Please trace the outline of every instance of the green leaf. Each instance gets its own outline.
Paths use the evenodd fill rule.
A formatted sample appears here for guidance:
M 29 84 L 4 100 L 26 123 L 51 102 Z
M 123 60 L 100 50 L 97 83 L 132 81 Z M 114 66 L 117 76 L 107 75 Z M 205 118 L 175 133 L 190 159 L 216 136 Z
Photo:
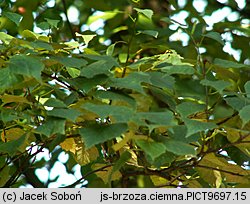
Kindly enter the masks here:
M 47 100 L 44 104 L 44 106 L 52 107 L 61 108 L 67 108 L 66 104 L 62 101 L 54 98 L 51 98 Z
M 205 86 L 210 86 L 217 90 L 221 95 L 223 90 L 231 85 L 231 83 L 227 81 L 219 80 L 215 81 L 211 81 L 206 79 L 203 80 L 202 79 L 200 83 Z
M 93 34 L 83 35 L 76 32 L 76 36 L 78 37 L 82 37 L 83 40 L 86 46 L 88 46 L 89 42 L 97 35 L 95 34 Z
M 75 86 L 86 93 L 87 93 L 93 89 L 96 89 L 97 85 L 101 85 L 105 83 L 108 79 L 107 76 L 103 75 L 98 75 L 94 77 L 89 79 L 84 77 L 79 77 L 72 79 L 68 81 L 69 83 Z
M 27 142 L 28 136 L 29 135 L 25 134 L 18 138 L 19 139 L 8 141 L 10 142 L 2 143 L 0 145 L 0 152 L 3 153 L 7 153 L 11 156 L 15 155 L 18 152 L 23 152 L 28 144 Z
M 87 62 L 86 60 L 78 58 L 70 57 L 65 57 L 57 56 L 53 56 L 55 57 L 51 57 L 51 59 L 57 61 L 63 65 L 67 67 L 72 67 L 80 69 L 81 68 L 85 66 L 86 66 Z
M 174 65 L 172 66 L 168 66 L 160 68 L 161 71 L 166 73 L 170 75 L 173 74 L 179 74 L 190 75 L 194 74 L 194 68 L 192 66 L 184 65 Z
M 202 122 L 195 120 L 188 119 L 184 119 L 184 121 L 187 127 L 187 132 L 186 137 L 189 137 L 194 134 L 199 132 L 208 130 L 213 129 L 217 127 L 217 125 L 211 122 Z
M 222 45 L 224 46 L 225 43 L 224 42 L 222 39 L 221 35 L 219 34 L 221 33 L 215 32 L 210 32 L 208 33 L 202 36 L 204 36 L 210 38 L 218 42 Z
M 126 131 L 128 127 L 127 124 L 123 123 L 116 123 L 118 124 L 100 125 L 92 125 L 88 127 L 84 128 L 81 128 L 79 131 L 84 141 L 86 148 L 90 148 L 95 145 L 102 143 L 120 136 L 122 136 L 120 135 Z
M 51 117 L 52 118 L 48 118 L 45 123 L 38 127 L 35 131 L 44 135 L 48 137 L 55 134 L 65 134 L 65 124 L 66 120 L 64 119 L 57 118 Z
M 2 15 L 6 17 L 13 22 L 14 22 L 18 27 L 20 23 L 23 17 L 23 16 L 20 15 L 16 13 L 10 12 L 2 12 Z
M 107 85 L 109 86 L 118 88 L 122 88 L 131 89 L 135 91 L 139 92 L 143 94 L 145 94 L 141 84 L 144 82 L 149 83 L 150 83 L 150 78 L 149 74 L 141 72 L 134 72 L 123 78 L 115 78 L 111 79 L 111 82 Z
M 165 145 L 161 143 L 153 141 L 137 140 L 136 139 L 136 144 L 149 156 L 150 156 L 153 161 L 162 154 L 165 153 L 166 149 Z
M 194 147 L 186 143 L 182 142 L 181 141 L 167 138 L 164 138 L 163 144 L 164 144 L 167 150 L 168 151 L 173 153 L 177 155 L 195 155 L 196 152 L 195 151 Z
M 99 90 L 94 93 L 94 97 L 98 98 L 99 99 L 106 99 L 117 102 L 120 104 L 120 103 L 124 104 L 124 103 L 129 105 L 133 108 L 137 107 L 136 106 L 136 102 L 135 99 L 128 95 L 127 95 L 124 93 L 115 92 L 107 90 L 108 91 L 105 91 Z
M 248 106 L 244 106 L 239 112 L 239 115 L 243 123 L 242 126 L 243 126 L 250 121 L 250 105 L 246 105 Z
M 159 72 L 150 72 L 149 74 L 151 78 L 150 77 L 151 84 L 160 88 L 164 88 L 173 89 L 174 87 L 175 80 L 174 77 L 170 76 L 167 74 L 166 74 Z
M 80 76 L 80 70 L 76 68 L 70 67 L 66 67 L 67 70 L 69 74 L 72 78 L 75 78 Z
M 149 19 L 151 19 L 153 15 L 153 11 L 150 9 L 144 9 L 134 8 L 134 10 L 135 10 L 139 13 L 143 14 L 145 16 Z
M 43 30 L 47 30 L 51 28 L 51 25 L 47 22 L 40 22 L 42 23 L 37 23 L 36 26 Z
M 13 36 L 7 34 L 3 32 L 0 32 L 0 39 L 3 43 L 7 44 L 11 43 L 9 42 L 15 37 L 11 37 Z
M 180 113 L 182 117 L 186 117 L 192 114 L 194 114 L 198 112 L 206 110 L 205 109 L 205 105 L 201 104 L 199 104 L 191 102 L 184 102 L 180 104 L 176 107 L 177 112 L 179 112 Z
M 17 74 L 33 77 L 40 81 L 41 79 L 41 72 L 44 68 L 44 64 L 39 60 L 33 57 L 25 55 L 16 55 L 12 57 L 11 58 L 9 62 L 9 68 L 12 73 Z
M 138 31 L 138 34 L 145 34 L 151 36 L 155 38 L 157 38 L 159 33 L 157 31 L 151 30 L 141 30 L 143 31 Z
M 111 74 L 110 71 L 110 69 L 114 66 L 113 62 L 103 61 L 105 60 L 99 60 L 101 61 L 94 62 L 87 66 L 82 68 L 81 70 L 81 74 L 79 75 L 89 78 L 91 78 L 97 75 L 103 74 L 107 75 L 107 76 Z
M 49 111 L 47 111 L 47 115 L 50 116 L 61 118 L 70 119 L 68 120 L 75 121 L 77 117 L 81 115 L 82 114 L 78 111 L 74 109 L 58 108 L 54 108 L 53 110 Z
M 106 53 L 107 56 L 112 56 L 113 54 L 116 43 L 112 44 L 107 48 Z
M 176 155 L 170 152 L 166 151 L 166 152 L 162 154 L 158 157 L 153 160 L 151 160 L 153 159 L 146 154 L 147 158 L 147 161 L 157 168 L 161 168 L 163 166 L 168 166 L 176 159 Z
M 240 96 L 236 96 L 238 97 L 228 97 L 224 99 L 227 103 L 229 105 L 236 110 L 239 111 L 244 107 L 245 107 L 245 106 L 250 104 L 250 100 L 247 100 L 247 98 Z
M 109 179 L 108 179 L 110 183 L 113 173 L 116 173 L 114 172 L 119 171 L 131 157 L 131 153 L 127 151 L 125 151 L 125 152 L 121 154 L 119 159 L 117 160 L 113 166 L 113 167 L 110 174 L 109 175 Z
M 247 82 L 246 82 L 244 86 L 247 98 L 249 98 L 250 100 L 250 81 L 249 81 Z
M 217 58 L 214 60 L 214 64 L 225 68 L 240 68 L 249 67 L 248 65 L 242 64 L 235 62 L 227 60 Z
M 97 114 L 99 117 L 103 119 L 109 116 L 113 116 L 111 117 L 115 119 L 115 122 L 125 122 L 129 121 L 133 114 L 134 110 L 125 106 L 121 106 L 105 105 L 100 105 L 89 103 L 87 103 L 83 105 L 83 108 L 87 110 Z
M 0 93 L 4 92 L 7 89 L 11 90 L 16 85 L 23 80 L 22 77 L 18 76 L 17 76 L 11 72 L 9 68 L 3 68 L 5 69 L 0 69 Z
M 49 24 L 51 28 L 58 28 L 58 24 L 60 21 L 61 20 L 57 20 L 46 18 L 44 18 L 48 23 Z
M 165 126 L 172 126 L 176 124 L 174 120 L 173 113 L 169 111 L 166 111 L 162 112 L 139 112 L 135 115 L 134 120 L 135 121 L 140 125 L 140 121 L 144 123 L 141 123 L 143 125 L 152 124 L 152 125 Z M 144 122 L 142 121 L 146 121 Z

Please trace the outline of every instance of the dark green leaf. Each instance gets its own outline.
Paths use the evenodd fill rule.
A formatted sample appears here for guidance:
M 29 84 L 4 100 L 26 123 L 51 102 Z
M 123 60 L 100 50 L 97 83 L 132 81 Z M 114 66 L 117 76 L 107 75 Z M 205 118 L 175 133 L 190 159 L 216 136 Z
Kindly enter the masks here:
M 194 147 L 186 143 L 182 142 L 181 141 L 167 138 L 165 138 L 163 142 L 163 143 L 165 146 L 167 150 L 168 151 L 173 153 L 177 155 L 189 155 L 187 154 L 195 155 L 195 151 Z
M 120 106 L 104 105 L 106 104 L 100 105 L 89 103 L 87 103 L 83 105 L 83 108 L 89 111 L 96 113 L 99 117 L 103 119 L 109 116 L 112 116 L 115 120 L 115 122 L 125 122 L 129 121 L 133 114 L 134 110 L 125 106 Z
M 18 27 L 20 23 L 23 17 L 23 16 L 20 15 L 16 13 L 10 12 L 3 12 L 2 14 L 17 25 Z
M 127 130 L 128 127 L 127 124 L 123 123 L 116 123 L 118 124 L 102 125 L 93 125 L 89 127 L 85 128 L 82 128 L 79 130 L 82 137 L 84 141 L 86 148 L 89 148 L 93 146 L 107 141 L 114 138 L 118 137 Z
M 215 88 L 221 95 L 223 90 L 231 85 L 231 83 L 227 81 L 220 80 L 214 81 L 210 81 L 206 79 L 202 80 L 201 79 L 201 84 L 205 86 L 210 86 L 214 88 Z
M 111 180 L 113 172 L 114 174 L 117 171 L 119 171 L 131 157 L 131 153 L 127 151 L 125 151 L 125 152 L 121 154 L 120 158 L 117 160 L 113 166 L 112 170 L 109 176 L 109 183 Z
M 101 85 L 105 83 L 108 79 L 109 78 L 105 75 L 98 75 L 94 77 L 89 79 L 84 77 L 78 77 L 74 79 L 69 80 L 69 83 L 72 84 L 78 88 L 86 93 L 87 93 L 93 89 L 96 89 L 97 85 Z
M 205 105 L 195 103 L 191 102 L 184 102 L 180 104 L 176 107 L 177 112 L 179 112 L 180 113 L 182 117 L 186 117 L 192 114 L 194 114 L 198 112 L 206 110 L 205 109 Z
M 151 76 L 150 80 L 152 85 L 156 86 L 160 88 L 164 88 L 173 89 L 175 81 L 175 79 L 173 77 L 163 73 L 159 72 L 150 72 L 149 75 Z
M 201 122 L 196 120 L 186 119 L 184 121 L 187 127 L 187 132 L 186 137 L 188 137 L 196 133 L 208 130 L 213 129 L 217 127 L 216 124 L 215 124 L 211 122 Z
M 136 107 L 136 102 L 132 97 L 121 92 L 122 93 L 110 91 L 109 90 L 105 91 L 100 90 L 95 92 L 94 96 L 99 99 L 107 99 L 112 101 L 116 101 L 124 104 L 124 103 L 129 105 L 134 108 Z
M 53 118 L 48 118 L 47 121 L 36 129 L 36 132 L 40 133 L 47 136 L 48 137 L 57 133 L 60 134 L 65 134 L 65 124 L 66 120 L 64 119 L 55 118 L 51 117 Z
M 44 104 L 44 106 L 52 107 L 61 108 L 66 108 L 67 107 L 65 103 L 64 102 L 54 98 L 51 98 L 47 100 Z
M 246 82 L 244 86 L 247 98 L 249 98 L 250 100 L 250 81 L 249 81 L 247 82 Z
M 144 30 L 137 32 L 140 34 L 145 34 L 153 37 L 156 38 L 158 37 L 158 32 L 153 30 Z
M 165 145 L 161 143 L 153 141 L 140 140 L 136 140 L 136 144 L 149 156 L 150 156 L 153 161 L 162 154 L 165 153 L 166 149 Z
M 242 64 L 235 62 L 227 60 L 217 58 L 214 60 L 214 64 L 225 68 L 237 68 L 250 67 L 244 64 Z
M 23 75 L 36 78 L 37 80 L 41 80 L 41 72 L 44 68 L 44 64 L 39 60 L 31 56 L 23 55 L 16 55 L 12 57 L 9 62 L 9 68 L 11 72 L 11 73 Z
M 24 151 L 27 144 L 27 140 L 28 138 L 27 134 L 24 134 L 24 135 L 15 140 L 10 141 L 5 143 L 1 143 L 0 146 L 0 152 L 4 153 L 8 153 L 11 156 L 15 155 L 17 152 L 21 152 Z
M 78 58 L 68 57 L 64 57 L 54 56 L 56 57 L 51 57 L 51 59 L 57 61 L 63 65 L 67 67 L 72 67 L 80 69 L 81 68 L 85 66 L 86 66 L 87 62 L 86 60 Z
M 111 62 L 112 63 L 102 60 L 95 62 L 83 68 L 82 67 L 81 74 L 79 75 L 89 78 L 91 78 L 97 75 L 103 74 L 108 75 L 110 75 L 110 69 L 115 65 Z
M 239 96 L 235 97 L 229 97 L 225 98 L 225 100 L 227 103 L 229 105 L 236 110 L 239 111 L 244 107 L 247 105 L 250 105 L 250 100 L 247 99 L 247 98 Z
M 55 117 L 68 119 L 72 121 L 75 121 L 77 117 L 81 115 L 82 114 L 78 111 L 74 109 L 59 108 L 55 108 L 52 110 L 47 112 L 48 116 L 52 116 Z
M 5 69 L 0 69 L 0 93 L 4 92 L 6 89 L 10 89 L 14 88 L 14 85 L 16 85 L 20 82 L 22 82 L 22 78 L 13 74 L 10 70 L 9 68 L 3 68 Z
M 204 35 L 203 36 L 213 39 L 220 43 L 220 44 L 224 46 L 225 43 L 224 42 L 222 39 L 221 35 L 219 34 L 221 33 L 215 32 L 210 32 Z
M 248 106 L 244 106 L 239 112 L 239 115 L 242 120 L 243 124 L 243 126 L 250 121 L 250 105 L 246 105 Z
M 130 74 L 126 77 L 122 78 L 115 78 L 111 79 L 111 82 L 107 85 L 109 86 L 119 88 L 124 88 L 134 90 L 136 91 L 144 94 L 144 91 L 141 84 L 144 82 L 149 83 L 150 83 L 150 78 L 149 74 L 141 72 L 135 72 Z
M 141 124 L 144 125 L 149 124 L 161 126 L 172 126 L 176 124 L 175 119 L 174 121 L 173 113 L 169 111 L 165 111 L 167 112 L 139 112 L 135 115 L 134 120 L 135 121 L 136 121 L 139 125 L 141 120 L 142 123 Z

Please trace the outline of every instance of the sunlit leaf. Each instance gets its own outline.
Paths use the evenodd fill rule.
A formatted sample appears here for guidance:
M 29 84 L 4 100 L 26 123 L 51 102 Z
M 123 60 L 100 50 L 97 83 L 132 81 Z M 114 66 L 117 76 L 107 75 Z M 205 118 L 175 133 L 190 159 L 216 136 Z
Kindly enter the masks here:
M 3 32 L 0 32 L 0 40 L 7 44 L 9 44 L 9 42 L 14 38 L 12 36 L 7 34 Z
M 139 13 L 143 14 L 144 15 L 149 19 L 151 19 L 153 15 L 153 11 L 150 9 L 144 9 L 134 8 L 134 10 L 135 10 Z
M 96 36 L 95 34 L 91 35 L 92 34 L 86 35 L 84 35 L 76 32 L 76 36 L 78 37 L 82 37 L 83 40 L 86 45 L 88 46 L 89 42 Z

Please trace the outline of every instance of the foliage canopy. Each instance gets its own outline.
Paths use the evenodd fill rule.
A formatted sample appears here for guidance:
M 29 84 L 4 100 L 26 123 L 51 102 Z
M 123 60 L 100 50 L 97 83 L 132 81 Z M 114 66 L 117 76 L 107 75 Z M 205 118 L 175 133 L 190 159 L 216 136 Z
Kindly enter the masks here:
M 13 1 L 0 1 L 1 10 L 0 25 L 0 129 L 1 133 L 0 150 L 0 187 L 17 187 L 29 184 L 35 187 L 47 187 L 58 178 L 49 179 L 45 182 L 41 181 L 36 173 L 36 169 L 45 168 L 50 171 L 58 160 L 58 156 L 63 150 L 69 154 L 69 160 L 64 164 L 68 173 L 73 173 L 73 166 L 80 164 L 82 177 L 74 183 L 65 183 L 69 187 L 75 187 L 79 184 L 91 187 L 250 187 L 249 165 L 250 153 L 250 72 L 249 40 L 250 34 L 249 22 L 250 4 L 246 1 L 244 7 L 239 7 L 235 0 L 229 0 L 224 3 L 217 1 L 202 1 L 207 3 L 202 10 L 195 5 L 195 1 L 155 0 L 97 0 L 93 1 L 67 0 L 19 0 Z M 238 16 L 232 20 L 229 16 L 211 25 L 208 18 L 224 8 Z M 36 156 L 46 149 L 50 150 L 51 160 L 37 160 Z M 225 51 L 228 46 L 239 51 L 233 56 Z M 71 20 L 70 11 L 74 11 L 77 19 Z

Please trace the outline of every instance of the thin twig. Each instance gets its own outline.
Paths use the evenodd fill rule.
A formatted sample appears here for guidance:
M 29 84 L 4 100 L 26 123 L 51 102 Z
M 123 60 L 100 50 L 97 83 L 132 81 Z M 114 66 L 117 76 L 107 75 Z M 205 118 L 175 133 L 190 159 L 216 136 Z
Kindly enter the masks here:
M 73 39 L 76 41 L 76 37 L 71 24 L 69 20 L 68 13 L 67 15 L 67 10 L 66 1 L 64 0 L 62 0 L 63 7 L 63 11 L 66 17 L 66 21 L 68 25 L 70 31 Z

